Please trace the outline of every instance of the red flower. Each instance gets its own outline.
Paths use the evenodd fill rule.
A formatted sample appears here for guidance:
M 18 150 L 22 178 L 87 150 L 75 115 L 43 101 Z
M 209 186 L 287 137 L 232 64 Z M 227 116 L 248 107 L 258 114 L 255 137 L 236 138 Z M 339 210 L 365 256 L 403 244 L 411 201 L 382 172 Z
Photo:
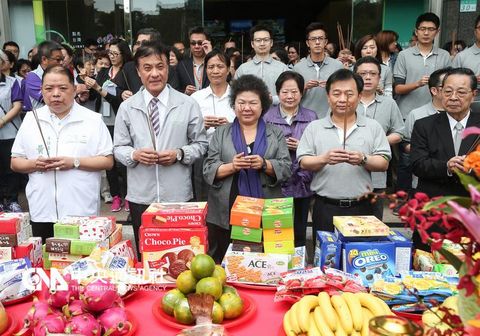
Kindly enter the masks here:
M 475 289 L 476 289 L 475 285 L 472 280 L 471 276 L 467 274 L 461 277 L 459 283 L 457 287 L 459 289 L 465 289 L 467 297 L 474 293 Z

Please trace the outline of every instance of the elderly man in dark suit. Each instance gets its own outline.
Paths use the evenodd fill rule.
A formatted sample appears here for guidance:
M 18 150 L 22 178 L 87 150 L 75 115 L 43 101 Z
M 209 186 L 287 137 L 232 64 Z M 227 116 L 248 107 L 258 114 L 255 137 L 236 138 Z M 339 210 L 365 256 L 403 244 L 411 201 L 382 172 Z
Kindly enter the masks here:
M 465 156 L 472 148 L 478 137 L 472 135 L 462 139 L 461 134 L 465 128 L 473 126 L 480 127 L 480 114 L 471 112 L 470 106 L 474 99 L 476 93 L 477 81 L 475 74 L 468 68 L 454 68 L 446 74 L 443 81 L 442 96 L 442 102 L 445 112 L 433 115 L 417 121 L 414 126 L 411 139 L 411 161 L 413 173 L 419 177 L 417 191 L 423 192 L 432 197 L 443 195 L 467 195 L 467 192 L 454 173 L 456 169 L 464 172 L 463 163 Z

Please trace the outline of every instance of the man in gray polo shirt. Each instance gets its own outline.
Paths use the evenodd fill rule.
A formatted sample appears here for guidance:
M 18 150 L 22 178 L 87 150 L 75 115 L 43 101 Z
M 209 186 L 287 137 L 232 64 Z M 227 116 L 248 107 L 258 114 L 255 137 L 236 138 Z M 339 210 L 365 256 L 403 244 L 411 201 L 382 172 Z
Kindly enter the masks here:
M 340 69 L 332 74 L 327 80 L 326 87 L 331 113 L 322 119 L 311 122 L 304 131 L 297 150 L 297 155 L 301 168 L 315 172 L 311 185 L 311 189 L 316 194 L 313 212 L 313 223 L 314 237 L 317 230 L 333 231 L 333 216 L 344 215 L 373 215 L 373 206 L 368 199 L 360 197 L 373 189 L 372 183 L 371 172 L 387 171 L 391 153 L 386 135 L 379 123 L 356 112 L 363 88 L 363 82 L 361 77 L 346 69 Z M 344 144 L 344 130 L 346 130 L 346 140 Z
M 261 78 L 266 84 L 273 99 L 274 103 L 278 103 L 278 99 L 276 91 L 275 83 L 279 75 L 283 72 L 289 70 L 287 65 L 279 61 L 273 59 L 270 54 L 270 51 L 273 45 L 273 34 L 270 28 L 262 25 L 255 25 L 250 31 L 251 45 L 255 52 L 253 59 L 241 65 L 237 70 L 235 74 L 235 79 L 246 74 L 250 74 Z
M 316 112 L 319 119 L 326 116 L 329 108 L 325 86 L 327 80 L 332 73 L 339 69 L 344 68 L 341 62 L 328 56 L 325 51 L 325 47 L 328 42 L 328 36 L 324 25 L 318 22 L 313 22 L 306 27 L 306 43 L 311 53 L 307 57 L 302 59 L 294 66 L 293 70 L 303 76 L 305 81 L 305 87 L 303 97 L 301 103 L 303 107 L 310 109 Z
M 394 100 L 390 97 L 377 94 L 377 88 L 380 81 L 382 68 L 379 61 L 375 57 L 368 56 L 358 59 L 354 67 L 354 72 L 358 74 L 363 78 L 364 84 L 360 102 L 357 108 L 357 114 L 365 115 L 369 118 L 376 120 L 382 127 L 387 137 L 390 146 L 399 143 L 402 139 L 404 128 L 404 123 L 399 109 Z M 387 186 L 387 172 L 372 172 L 373 192 L 380 193 L 384 192 Z M 383 199 L 378 199 L 374 206 L 374 214 L 378 219 L 383 219 Z
M 405 120 L 410 111 L 429 102 L 430 98 L 427 85 L 430 74 L 434 71 L 438 69 L 444 68 L 450 65 L 450 56 L 448 52 L 433 45 L 434 40 L 439 31 L 440 21 L 437 15 L 433 13 L 424 13 L 417 18 L 415 31 L 418 41 L 416 45 L 400 52 L 396 61 L 394 69 L 394 90 L 397 97 L 397 103 Z
M 469 68 L 473 71 L 477 78 L 477 82 L 479 83 L 477 88 L 480 89 L 480 14 L 475 21 L 474 30 L 475 42 L 472 46 L 457 54 L 453 61 L 453 67 L 458 67 Z M 474 101 L 471 106 L 472 111 L 476 112 L 480 112 L 480 90 L 477 90 L 477 94 Z

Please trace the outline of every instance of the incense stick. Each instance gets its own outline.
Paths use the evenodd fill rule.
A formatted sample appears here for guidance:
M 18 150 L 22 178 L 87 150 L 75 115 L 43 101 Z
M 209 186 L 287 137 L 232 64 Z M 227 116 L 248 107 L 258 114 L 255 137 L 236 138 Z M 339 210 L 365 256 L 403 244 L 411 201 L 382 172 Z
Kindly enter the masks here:
M 468 150 L 465 155 L 467 155 L 474 151 L 479 144 L 480 142 L 480 135 L 477 135 L 475 140 Z
M 346 144 L 347 124 L 347 119 L 348 105 L 349 107 L 348 101 L 348 97 L 347 95 L 346 104 L 346 110 L 344 114 L 344 123 L 343 128 L 344 126 L 343 139 L 343 150 L 347 149 L 346 148 Z
M 450 53 L 452 55 L 455 49 L 456 39 L 456 30 L 453 30 L 452 32 L 452 36 L 451 41 L 452 41 Z
M 40 124 L 39 121 L 38 115 L 36 110 L 32 105 L 32 111 L 38 127 L 43 143 L 44 146 L 46 151 L 47 157 L 50 158 L 49 150 L 48 149 L 45 138 L 44 137 L 42 129 Z

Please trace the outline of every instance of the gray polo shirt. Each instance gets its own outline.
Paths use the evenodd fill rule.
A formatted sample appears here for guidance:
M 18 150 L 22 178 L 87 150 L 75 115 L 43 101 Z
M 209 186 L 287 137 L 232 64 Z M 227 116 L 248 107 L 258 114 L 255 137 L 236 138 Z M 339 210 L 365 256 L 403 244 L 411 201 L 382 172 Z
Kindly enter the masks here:
M 360 102 L 357 108 L 357 113 L 361 115 L 365 115 L 369 118 L 376 120 L 382 127 L 386 135 L 389 135 L 393 133 L 397 133 L 401 136 L 403 136 L 404 130 L 404 123 L 398 106 L 392 98 L 379 95 L 376 95 L 375 100 L 367 106 Z M 386 188 L 387 172 L 372 172 L 373 188 Z
M 346 163 L 341 163 L 334 165 L 327 165 L 315 173 L 310 187 L 317 195 L 337 199 L 356 198 L 373 189 L 371 172 L 366 169 L 362 166 L 353 165 Z M 303 134 L 297 149 L 297 157 L 300 162 L 304 156 L 314 156 L 323 154 L 332 149 L 342 148 L 343 139 L 340 139 L 338 129 L 332 122 L 330 114 L 322 119 L 313 121 L 307 126 Z M 346 149 L 351 150 L 360 151 L 368 155 L 382 155 L 390 161 L 391 153 L 387 138 L 380 124 L 374 120 L 359 114 L 357 114 L 356 127 L 348 136 L 346 142 Z
M 472 46 L 457 54 L 453 61 L 452 67 L 463 67 L 471 69 L 477 76 L 480 75 L 480 49 L 475 42 Z M 476 102 L 480 101 L 480 91 L 476 94 L 475 100 Z M 477 89 L 480 89 L 480 83 L 477 83 Z
M 392 96 L 393 86 L 393 75 L 391 70 L 390 67 L 382 63 L 382 64 L 379 65 L 381 66 L 380 83 L 379 81 L 380 86 L 384 91 L 383 95 L 391 97 Z
M 424 76 L 428 76 L 436 70 L 444 68 L 451 64 L 449 53 L 447 51 L 434 47 L 428 57 L 424 58 L 421 54 L 417 46 L 413 46 L 400 52 L 396 61 L 394 69 L 394 82 L 399 83 L 408 84 L 419 80 Z M 414 109 L 426 104 L 432 99 L 427 84 L 416 89 L 405 95 L 397 95 L 396 101 L 405 120 L 409 113 Z
M 243 75 L 248 74 L 256 76 L 262 79 L 266 84 L 272 97 L 277 95 L 275 85 L 275 83 L 280 74 L 290 69 L 287 65 L 274 59 L 270 56 L 265 60 L 263 61 L 256 56 L 251 60 L 242 64 L 237 70 L 235 74 L 235 79 Z
M 316 67 L 316 64 L 311 59 L 310 55 L 305 58 L 301 59 L 294 67 L 292 70 L 302 75 L 306 83 L 310 80 L 327 80 L 332 73 L 339 69 L 343 69 L 343 64 L 339 61 L 328 56 L 325 57 L 321 65 Z M 316 112 L 319 119 L 324 118 L 327 114 L 329 108 L 326 91 L 324 87 L 316 87 L 305 91 L 302 100 L 301 105 Z
M 433 106 L 432 101 L 416 109 L 412 110 L 405 121 L 405 125 L 403 141 L 410 142 L 411 136 L 415 122 L 418 120 L 437 113 L 440 112 Z

